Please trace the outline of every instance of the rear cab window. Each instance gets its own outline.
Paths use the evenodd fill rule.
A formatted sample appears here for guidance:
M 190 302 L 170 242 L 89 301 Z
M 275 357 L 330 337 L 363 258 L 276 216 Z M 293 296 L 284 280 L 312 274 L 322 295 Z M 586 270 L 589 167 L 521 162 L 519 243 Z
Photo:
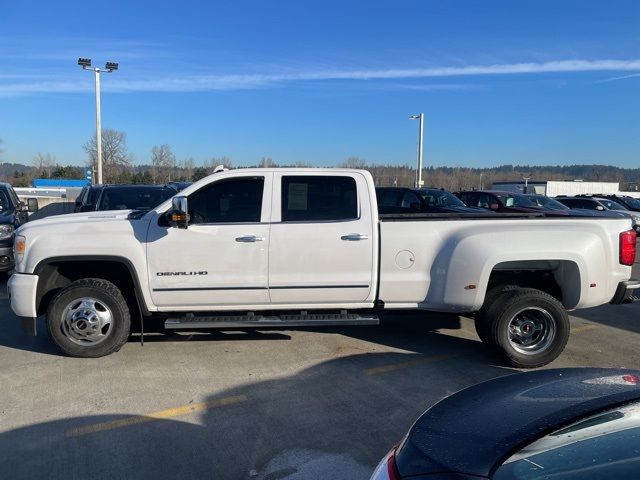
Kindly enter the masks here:
M 281 190 L 281 222 L 288 222 L 345 221 L 359 218 L 358 209 L 358 193 L 355 179 L 349 176 L 312 175 L 306 176 L 290 176 L 284 175 L 282 179 Z

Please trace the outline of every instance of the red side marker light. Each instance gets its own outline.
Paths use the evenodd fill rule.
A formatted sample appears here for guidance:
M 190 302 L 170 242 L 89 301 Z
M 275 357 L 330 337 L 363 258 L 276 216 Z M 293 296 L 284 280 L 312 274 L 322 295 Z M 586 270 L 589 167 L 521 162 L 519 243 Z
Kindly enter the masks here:
M 636 375 L 623 375 L 623 380 L 628 383 L 636 384 L 640 383 L 640 377 L 639 377 Z

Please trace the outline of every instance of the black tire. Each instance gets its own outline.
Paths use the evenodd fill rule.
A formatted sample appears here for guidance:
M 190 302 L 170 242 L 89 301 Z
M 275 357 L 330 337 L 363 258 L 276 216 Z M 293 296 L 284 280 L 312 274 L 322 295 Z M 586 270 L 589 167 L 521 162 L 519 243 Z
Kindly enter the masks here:
M 499 285 L 489 290 L 485 296 L 484 302 L 480 310 L 475 315 L 474 322 L 476 331 L 481 341 L 487 345 L 491 345 L 492 339 L 490 333 L 490 327 L 491 323 L 490 318 L 487 318 L 488 312 L 503 292 L 512 291 L 520 288 L 516 285 Z
M 54 343 L 65 353 L 71 356 L 78 357 L 93 358 L 105 356 L 118 351 L 127 340 L 131 329 L 131 319 L 128 305 L 119 289 L 112 283 L 102 279 L 90 278 L 77 280 L 56 294 L 50 303 L 47 312 L 47 328 Z M 63 320 L 69 317 L 68 312 L 82 308 L 79 301 L 84 298 L 94 300 L 95 310 L 101 313 L 108 312 L 110 320 L 110 324 L 103 326 L 104 330 L 96 330 L 97 327 L 91 327 L 88 321 L 84 321 L 84 331 L 95 335 L 98 331 L 102 333 L 101 337 L 93 340 L 88 336 L 84 338 L 77 338 L 76 334 L 70 333 L 69 323 Z M 75 327 L 82 335 L 83 330 L 78 330 L 83 325 L 82 321 L 86 313 L 79 313 Z
M 525 288 L 502 290 L 487 308 L 482 316 L 480 328 L 487 337 L 487 344 L 497 350 L 510 366 L 518 368 L 536 368 L 547 364 L 556 359 L 563 351 L 568 341 L 570 330 L 569 318 L 562 304 L 552 296 L 537 289 Z M 510 325 L 512 321 L 516 324 L 522 322 L 520 331 L 523 335 L 510 335 Z M 528 338 L 525 328 L 534 333 Z M 533 342 L 528 346 L 522 339 Z M 537 327 L 541 330 L 535 333 Z M 530 328 L 534 324 L 536 328 Z

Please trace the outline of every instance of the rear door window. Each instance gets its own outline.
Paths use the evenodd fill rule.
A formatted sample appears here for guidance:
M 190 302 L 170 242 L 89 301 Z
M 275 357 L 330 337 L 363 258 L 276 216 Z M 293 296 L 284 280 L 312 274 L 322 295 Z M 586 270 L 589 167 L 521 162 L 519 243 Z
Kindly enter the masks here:
M 358 218 L 358 202 L 356 182 L 354 178 L 345 176 L 284 176 L 282 180 L 281 203 L 281 217 L 283 222 L 308 221 L 340 221 Z

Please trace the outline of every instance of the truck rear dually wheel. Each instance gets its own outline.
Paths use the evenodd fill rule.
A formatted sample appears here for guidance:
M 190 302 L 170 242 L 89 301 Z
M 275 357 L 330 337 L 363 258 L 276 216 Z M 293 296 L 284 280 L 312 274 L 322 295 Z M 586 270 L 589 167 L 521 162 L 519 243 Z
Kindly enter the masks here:
M 82 279 L 74 282 L 62 290 L 52 299 L 47 312 L 47 328 L 52 339 L 65 354 L 78 357 L 101 357 L 119 350 L 127 340 L 131 326 L 129 308 L 120 290 L 111 282 L 101 279 Z
M 570 330 L 569 319 L 564 307 L 557 299 L 542 291 L 530 288 L 511 288 L 494 297 L 481 316 L 476 319 L 479 330 L 483 332 L 483 341 L 498 351 L 511 366 L 519 368 L 533 368 L 545 365 L 556 359 L 564 349 L 568 340 Z

